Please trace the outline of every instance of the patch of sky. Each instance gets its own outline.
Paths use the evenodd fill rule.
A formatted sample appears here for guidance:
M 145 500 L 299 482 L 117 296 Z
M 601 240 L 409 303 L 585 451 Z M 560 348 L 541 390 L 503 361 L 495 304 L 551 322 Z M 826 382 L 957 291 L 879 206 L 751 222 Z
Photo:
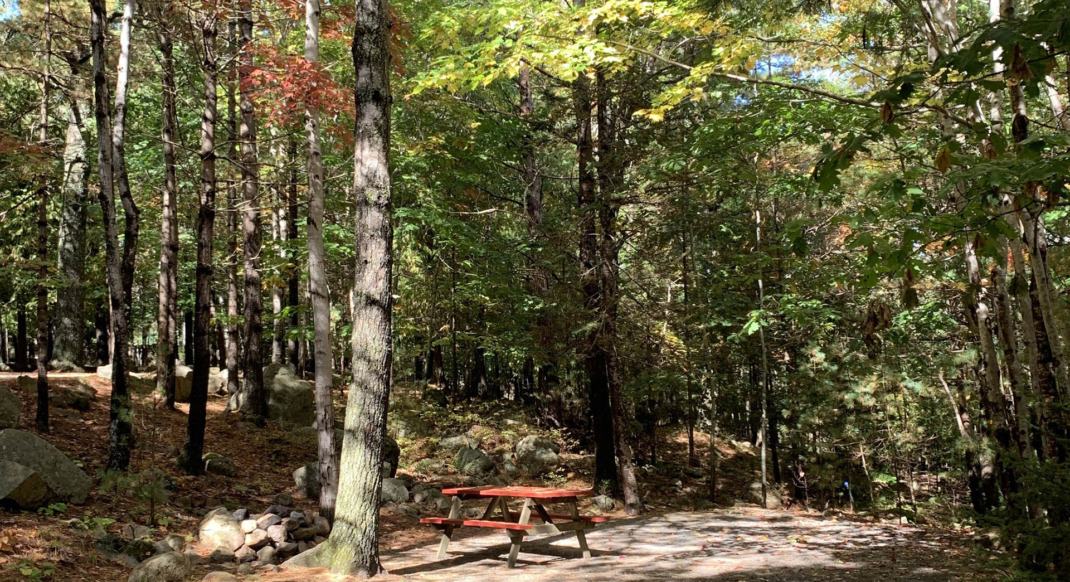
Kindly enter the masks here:
M 20 15 L 18 0 L 0 0 L 0 21 L 5 21 L 13 19 Z

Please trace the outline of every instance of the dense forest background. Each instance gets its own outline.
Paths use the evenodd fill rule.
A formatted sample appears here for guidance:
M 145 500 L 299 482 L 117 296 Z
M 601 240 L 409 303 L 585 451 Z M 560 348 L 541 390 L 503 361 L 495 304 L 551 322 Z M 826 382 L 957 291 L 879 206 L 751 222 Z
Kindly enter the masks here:
M 369 314 L 351 299 L 368 223 L 366 168 L 368 104 L 388 94 L 390 248 L 388 261 L 389 379 L 430 387 L 427 397 L 448 402 L 510 400 L 539 411 L 542 422 L 596 451 L 595 487 L 623 494 L 630 510 L 641 507 L 633 484 L 660 459 L 659 426 L 683 426 L 690 437 L 692 462 L 708 474 L 709 499 L 717 500 L 717 457 L 697 458 L 692 440 L 699 431 L 760 445 L 769 488 L 782 484 L 810 502 L 883 507 L 915 521 L 936 505 L 953 506 L 1001 529 L 1025 570 L 1057 576 L 1070 572 L 1070 378 L 1066 360 L 1070 164 L 1070 15 L 1065 0 L 685 1 L 596 0 L 566 2 L 399 0 L 388 7 L 389 78 L 363 100 L 351 50 L 358 19 L 351 2 L 317 5 L 315 58 L 305 3 L 148 0 L 93 5 L 105 62 L 91 58 L 90 2 L 23 0 L 0 9 L 0 355 L 15 371 L 113 366 L 114 313 L 124 311 L 128 332 L 119 347 L 134 370 L 156 369 L 160 391 L 174 395 L 174 357 L 208 375 L 206 363 L 230 372 L 223 390 L 238 395 L 235 406 L 257 416 L 257 369 L 281 362 L 330 391 L 331 375 L 353 377 L 352 338 L 367 337 Z M 109 214 L 102 211 L 97 150 L 101 80 L 110 86 L 126 46 L 129 83 L 113 115 L 124 161 Z M 321 156 L 309 156 L 313 124 Z M 126 290 L 108 281 L 114 267 Z

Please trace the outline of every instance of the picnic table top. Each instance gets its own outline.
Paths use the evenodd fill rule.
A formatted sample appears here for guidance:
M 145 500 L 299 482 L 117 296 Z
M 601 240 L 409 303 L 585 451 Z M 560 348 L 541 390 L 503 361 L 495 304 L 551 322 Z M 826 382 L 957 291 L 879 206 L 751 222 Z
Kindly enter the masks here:
M 442 490 L 443 495 L 487 497 L 507 497 L 541 499 L 586 497 L 593 495 L 593 489 L 574 489 L 543 487 L 509 486 L 492 486 L 486 486 L 447 488 Z

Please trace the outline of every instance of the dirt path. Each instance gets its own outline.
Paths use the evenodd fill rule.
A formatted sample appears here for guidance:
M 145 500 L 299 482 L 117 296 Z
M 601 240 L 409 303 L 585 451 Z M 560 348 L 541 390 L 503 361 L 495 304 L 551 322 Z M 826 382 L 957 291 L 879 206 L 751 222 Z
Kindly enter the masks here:
M 758 581 L 778 582 L 819 580 L 866 581 L 920 581 L 995 580 L 1007 577 L 971 550 L 972 542 L 937 530 L 850 521 L 736 507 L 729 510 L 669 513 L 613 522 L 587 534 L 594 558 L 582 560 L 575 537 L 563 535 L 524 543 L 516 569 L 507 571 L 504 560 L 509 547 L 507 537 L 500 531 L 451 543 L 449 557 L 435 560 L 436 547 L 426 546 L 384 554 L 383 560 L 390 573 L 411 580 L 493 580 L 554 581 L 583 580 L 615 582 L 657 580 Z

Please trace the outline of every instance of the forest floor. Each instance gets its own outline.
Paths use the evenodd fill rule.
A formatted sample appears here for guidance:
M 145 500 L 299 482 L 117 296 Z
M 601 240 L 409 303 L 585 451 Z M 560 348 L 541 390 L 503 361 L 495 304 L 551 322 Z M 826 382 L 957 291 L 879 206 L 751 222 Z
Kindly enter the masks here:
M 703 470 L 687 466 L 687 445 L 681 430 L 663 434 L 658 465 L 641 468 L 640 479 L 649 512 L 638 518 L 626 518 L 619 512 L 587 536 L 595 557 L 581 560 L 574 535 L 525 541 L 516 570 L 505 569 L 508 540 L 503 533 L 460 529 L 445 560 L 434 559 L 439 533 L 388 507 L 381 511 L 383 563 L 391 579 L 434 580 L 768 580 L 870 580 L 875 576 L 890 580 L 993 580 L 1008 577 L 1002 561 L 978 550 L 976 531 L 935 526 L 900 526 L 897 520 L 832 511 L 770 510 L 726 499 L 726 507 L 711 509 L 703 500 Z M 185 439 L 187 405 L 179 404 L 174 412 L 162 407 L 147 380 L 134 381 L 135 430 L 138 442 L 127 479 L 101 479 L 107 448 L 109 382 L 90 374 L 49 374 L 55 387 L 84 382 L 98 393 L 87 412 L 53 407 L 51 435 L 40 435 L 73 459 L 94 479 L 94 488 L 85 506 L 53 506 L 38 512 L 0 510 L 0 582 L 47 580 L 70 582 L 125 581 L 131 566 L 101 556 L 86 525 L 101 525 L 118 536 L 128 524 L 151 525 L 154 540 L 173 533 L 192 538 L 203 513 L 217 505 L 261 511 L 279 494 L 293 495 L 298 510 L 313 512 L 316 504 L 296 492 L 291 472 L 316 458 L 315 438 L 272 425 L 260 430 L 224 412 L 224 398 L 209 397 L 205 450 L 227 456 L 238 468 L 237 476 L 186 477 L 175 468 L 175 458 Z M 541 479 L 515 478 L 511 484 L 589 486 L 594 461 L 561 433 L 539 426 L 519 408 L 493 403 L 468 403 L 442 408 L 401 385 L 393 399 L 390 426 L 403 450 L 398 476 L 440 487 L 465 483 L 434 445 L 438 438 L 476 430 L 484 435 L 483 449 L 499 458 L 518 434 L 549 433 L 566 444 L 561 470 Z M 743 492 L 753 477 L 753 459 L 721 441 L 723 489 Z M 0 384 L 10 388 L 23 403 L 22 428 L 32 431 L 35 389 L 18 385 L 18 374 L 0 373 Z M 267 582 L 301 582 L 336 579 L 328 574 L 286 571 L 264 572 L 245 578 Z M 697 438 L 697 458 L 705 458 L 710 441 Z M 196 567 L 194 580 L 200 580 L 211 568 L 206 564 Z M 167 493 L 159 504 L 148 500 L 159 495 L 160 481 Z M 192 546 L 205 557 L 212 550 Z

